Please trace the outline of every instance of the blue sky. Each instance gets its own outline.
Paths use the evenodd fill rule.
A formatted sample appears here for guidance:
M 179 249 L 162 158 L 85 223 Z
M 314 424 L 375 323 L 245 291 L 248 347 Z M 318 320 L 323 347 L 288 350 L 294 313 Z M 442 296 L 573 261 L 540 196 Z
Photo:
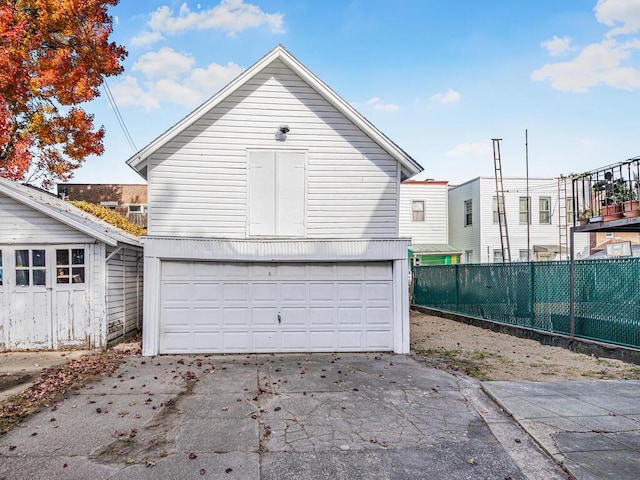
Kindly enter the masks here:
M 640 0 L 321 0 L 219 0 L 199 1 L 123 0 L 109 11 L 115 20 L 113 39 L 129 50 L 123 75 L 107 79 L 119 110 L 138 150 L 153 140 L 278 44 L 283 44 L 291 53 L 423 166 L 423 177 L 459 183 L 480 175 L 493 175 L 492 138 L 502 138 L 503 175 L 517 176 L 525 174 L 525 128 L 529 137 L 529 172 L 532 177 L 582 172 L 640 155 Z M 89 158 L 71 181 L 97 183 L 136 182 L 143 180 L 124 163 L 133 153 L 104 94 L 86 107 L 106 130 L 104 156 Z

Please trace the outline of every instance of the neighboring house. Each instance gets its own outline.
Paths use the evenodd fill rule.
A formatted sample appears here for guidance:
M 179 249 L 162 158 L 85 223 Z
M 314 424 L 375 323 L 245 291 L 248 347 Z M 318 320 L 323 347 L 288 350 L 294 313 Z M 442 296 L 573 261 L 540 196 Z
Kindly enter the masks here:
M 409 351 L 407 240 L 399 239 L 398 210 L 400 181 L 422 171 L 420 166 L 282 47 L 277 47 L 185 118 L 132 157 L 127 163 L 149 181 L 149 236 L 145 238 L 145 302 L 143 340 L 143 354 L 196 352 Z
M 57 185 L 57 192 L 60 197 L 73 201 L 84 201 L 101 205 L 116 211 L 131 221 L 146 228 L 147 224 L 147 184 L 88 184 L 62 183 Z
M 412 239 L 409 249 L 409 259 L 413 265 L 455 264 L 459 263 L 462 252 L 449 244 L 448 223 L 448 182 L 444 181 L 424 180 L 426 181 L 409 180 L 402 182 L 400 190 L 399 225 L 400 237 Z
M 55 196 L 38 189 L 0 178 L 0 291 L 0 350 L 82 348 L 101 348 L 139 329 L 142 316 L 142 245 L 138 239 L 80 210 Z
M 566 259 L 568 255 L 567 244 L 561 245 L 560 241 L 558 204 L 559 200 L 557 178 L 529 178 L 529 200 L 527 201 L 526 178 L 504 178 L 505 204 L 511 259 L 513 261 Z M 502 252 L 498 219 L 495 178 L 491 177 L 479 177 L 459 185 L 451 187 L 449 191 L 449 238 L 452 245 L 464 252 L 463 261 L 467 263 L 502 262 Z M 588 254 L 589 234 L 575 234 L 575 258 L 585 258 Z M 567 217 L 563 223 L 571 225 L 573 221 L 572 202 L 570 198 L 565 200 Z M 529 242 L 527 242 L 527 223 L 529 227 Z
M 589 234 L 591 238 L 590 251 L 591 256 L 597 255 L 599 256 L 607 256 L 607 245 L 616 244 L 623 242 L 630 242 L 633 251 L 633 255 L 636 256 L 636 251 L 640 246 L 640 232 L 595 232 Z

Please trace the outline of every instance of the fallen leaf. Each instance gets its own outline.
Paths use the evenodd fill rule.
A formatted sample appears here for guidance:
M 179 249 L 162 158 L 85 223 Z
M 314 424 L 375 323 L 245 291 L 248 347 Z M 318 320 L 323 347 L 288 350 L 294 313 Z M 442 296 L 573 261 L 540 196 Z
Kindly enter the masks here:
M 467 458 L 467 463 L 471 465 L 476 465 L 477 463 L 476 459 L 474 458 L 469 458 L 468 460 Z
M 194 453 L 190 453 L 188 457 L 191 460 L 193 460 L 197 458 L 197 455 Z

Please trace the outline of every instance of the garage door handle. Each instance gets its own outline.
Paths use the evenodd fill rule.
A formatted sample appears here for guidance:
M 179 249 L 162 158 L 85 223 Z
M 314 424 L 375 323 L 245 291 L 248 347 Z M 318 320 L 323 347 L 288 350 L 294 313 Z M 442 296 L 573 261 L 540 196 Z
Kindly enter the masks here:
M 281 322 L 281 315 L 279 312 L 277 316 L 278 321 L 279 325 Z

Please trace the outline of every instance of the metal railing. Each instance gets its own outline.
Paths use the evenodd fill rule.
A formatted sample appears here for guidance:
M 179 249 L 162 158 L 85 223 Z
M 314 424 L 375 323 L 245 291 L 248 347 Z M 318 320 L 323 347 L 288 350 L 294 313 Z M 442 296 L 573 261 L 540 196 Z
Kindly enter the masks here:
M 640 348 L 640 258 L 580 260 L 574 262 L 574 301 L 572 318 L 570 298 L 570 265 L 569 261 L 450 265 L 413 267 L 413 304 L 459 314 L 545 331 L 570 335 L 573 323 L 574 336 L 615 344 Z

